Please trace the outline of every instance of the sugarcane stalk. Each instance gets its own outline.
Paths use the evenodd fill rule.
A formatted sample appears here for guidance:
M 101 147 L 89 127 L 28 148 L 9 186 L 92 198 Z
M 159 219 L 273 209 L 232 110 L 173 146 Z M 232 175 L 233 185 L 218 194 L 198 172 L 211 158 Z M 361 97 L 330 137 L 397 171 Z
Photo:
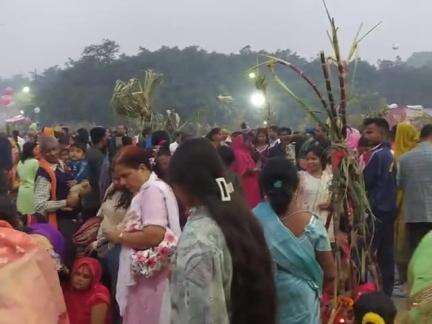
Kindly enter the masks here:
M 324 123 L 320 120 L 316 114 L 310 106 L 293 92 L 274 72 L 274 79 L 279 86 L 304 109 L 320 126 L 325 127 Z
M 347 95 L 345 77 L 345 69 L 341 58 L 338 38 L 337 35 L 337 30 L 335 26 L 334 19 L 332 19 L 333 41 L 333 46 L 337 63 L 338 73 L 339 84 L 340 96 L 339 115 L 342 123 L 342 129 L 345 129 L 347 125 L 346 112 L 347 99 Z
M 337 139 L 339 140 L 341 139 L 341 135 L 339 131 L 338 126 L 336 121 L 337 115 L 331 84 L 330 76 L 329 75 L 329 71 L 326 60 L 325 56 L 324 51 L 320 51 L 320 56 L 323 74 L 324 76 L 327 94 L 330 107 L 329 108 L 329 118 L 331 126 L 332 127 Z
M 282 59 L 269 55 L 263 55 L 268 58 L 274 62 L 287 67 L 294 71 L 298 76 L 299 76 L 310 86 L 320 102 L 327 113 L 329 113 L 328 105 L 326 101 L 324 99 L 315 82 L 304 73 L 304 71 L 295 65 Z

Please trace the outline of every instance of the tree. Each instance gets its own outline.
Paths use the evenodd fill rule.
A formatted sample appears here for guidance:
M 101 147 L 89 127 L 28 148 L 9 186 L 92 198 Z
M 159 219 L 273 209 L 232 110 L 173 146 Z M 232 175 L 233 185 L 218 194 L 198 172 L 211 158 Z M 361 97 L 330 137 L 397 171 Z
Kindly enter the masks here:
M 114 41 L 105 38 L 101 44 L 95 44 L 85 47 L 82 53 L 82 60 L 90 60 L 95 61 L 99 63 L 106 64 L 112 63 L 116 57 L 119 52 L 120 46 Z
M 31 86 L 36 106 L 41 107 L 41 119 L 45 122 L 77 122 L 84 121 L 109 125 L 114 124 L 119 117 L 110 107 L 110 101 L 116 80 L 127 80 L 142 76 L 148 68 L 164 74 L 164 82 L 160 86 L 154 96 L 154 113 L 164 113 L 168 109 L 175 109 L 184 121 L 200 119 L 202 124 L 221 124 L 233 130 L 238 129 L 238 120 L 245 119 L 252 126 L 262 125 L 264 117 L 263 109 L 254 108 L 250 102 L 250 96 L 254 89 L 254 85 L 248 77 L 248 69 L 260 59 L 259 52 L 253 51 L 240 54 L 224 54 L 206 51 L 198 47 L 192 46 L 181 49 L 177 47 L 163 47 L 154 51 L 143 48 L 135 55 L 118 55 L 119 49 L 114 41 L 105 41 L 101 44 L 91 45 L 83 51 L 83 56 L 77 60 L 72 60 L 63 68 L 53 67 L 37 75 Z M 432 83 L 432 67 L 415 68 L 402 61 L 381 61 L 377 68 L 362 59 L 348 65 L 352 75 L 347 86 L 355 99 L 349 102 L 349 111 L 355 114 L 364 114 L 379 109 L 383 102 L 405 104 L 421 104 L 425 106 L 432 106 L 432 93 L 429 88 Z M 304 112 L 300 109 L 277 88 L 269 84 L 267 97 L 279 125 L 293 127 L 300 130 L 300 126 L 306 120 Z M 284 59 L 298 66 L 319 84 L 322 77 L 319 59 L 308 60 L 287 49 L 282 49 L 270 54 Z M 313 107 L 318 107 L 319 103 L 310 93 L 304 83 L 286 71 L 280 71 L 281 78 L 289 83 L 292 90 Z M 217 99 L 218 95 L 231 96 L 234 100 L 228 107 Z M 8 80 L 0 80 L 0 84 L 10 85 Z M 196 114 L 204 109 L 206 113 Z

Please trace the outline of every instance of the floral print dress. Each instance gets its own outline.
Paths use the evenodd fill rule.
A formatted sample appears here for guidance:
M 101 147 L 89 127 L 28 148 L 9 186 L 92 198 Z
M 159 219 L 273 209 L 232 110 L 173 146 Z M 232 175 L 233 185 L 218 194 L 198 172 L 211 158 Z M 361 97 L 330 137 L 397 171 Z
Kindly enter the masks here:
M 230 323 L 230 295 L 233 272 L 231 255 L 229 251 L 222 231 L 210 216 L 207 208 L 201 207 L 192 209 L 179 241 L 172 270 L 171 285 L 171 319 L 172 323 L 198 324 L 215 323 L 221 324 Z

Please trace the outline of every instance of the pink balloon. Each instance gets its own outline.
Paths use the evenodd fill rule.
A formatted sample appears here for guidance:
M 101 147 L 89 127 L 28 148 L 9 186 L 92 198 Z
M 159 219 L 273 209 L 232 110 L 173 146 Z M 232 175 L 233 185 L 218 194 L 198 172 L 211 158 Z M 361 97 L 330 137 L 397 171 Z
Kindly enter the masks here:
M 11 102 L 12 104 L 12 96 L 10 95 L 4 95 L 0 97 L 0 105 L 6 106 L 10 104 Z
M 3 92 L 4 95 L 12 95 L 14 93 L 14 89 L 11 87 L 6 87 Z

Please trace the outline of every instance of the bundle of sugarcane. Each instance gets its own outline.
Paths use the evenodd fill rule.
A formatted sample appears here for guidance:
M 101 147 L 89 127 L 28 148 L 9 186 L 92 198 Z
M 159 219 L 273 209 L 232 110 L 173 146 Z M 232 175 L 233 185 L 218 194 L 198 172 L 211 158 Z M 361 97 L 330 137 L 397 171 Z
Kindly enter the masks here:
M 111 101 L 111 105 L 118 114 L 129 118 L 138 119 L 138 122 L 141 129 L 144 125 L 151 126 L 155 113 L 153 107 L 153 99 L 156 89 L 162 82 L 162 75 L 151 70 L 146 70 L 144 80 L 133 78 L 126 82 L 119 80 L 118 79 L 115 85 Z
M 323 50 L 320 55 L 326 99 L 322 94 L 315 82 L 310 78 L 298 67 L 282 59 L 264 54 L 265 61 L 252 67 L 252 71 L 262 78 L 257 88 L 264 84 L 263 77 L 270 75 L 272 80 L 279 86 L 312 117 L 316 123 L 329 130 L 329 137 L 332 143 L 331 157 L 332 161 L 333 177 L 331 188 L 331 199 L 333 224 L 336 237 L 343 237 L 347 240 L 337 240 L 335 255 L 338 273 L 334 288 L 333 310 L 330 317 L 329 323 L 333 323 L 339 309 L 338 302 L 340 296 L 352 296 L 359 285 L 371 278 L 377 284 L 378 280 L 375 264 L 371 249 L 371 244 L 373 236 L 373 216 L 371 212 L 366 194 L 362 173 L 354 152 L 349 151 L 346 145 L 347 120 L 346 115 L 348 96 L 347 82 L 348 64 L 356 55 L 359 44 L 377 25 L 360 37 L 361 27 L 355 38 L 347 60 L 343 60 L 341 56 L 338 37 L 338 29 L 328 10 L 325 0 L 322 0 L 330 23 L 331 29 L 329 35 L 333 51 L 333 56 L 327 58 Z M 321 103 L 323 111 L 327 116 L 327 120 L 323 121 L 309 104 L 295 94 L 290 88 L 277 74 L 277 69 L 280 66 L 290 69 L 306 82 Z M 336 71 L 338 87 L 338 96 L 334 95 L 331 75 L 332 71 Z M 261 73 L 264 68 L 266 73 Z

